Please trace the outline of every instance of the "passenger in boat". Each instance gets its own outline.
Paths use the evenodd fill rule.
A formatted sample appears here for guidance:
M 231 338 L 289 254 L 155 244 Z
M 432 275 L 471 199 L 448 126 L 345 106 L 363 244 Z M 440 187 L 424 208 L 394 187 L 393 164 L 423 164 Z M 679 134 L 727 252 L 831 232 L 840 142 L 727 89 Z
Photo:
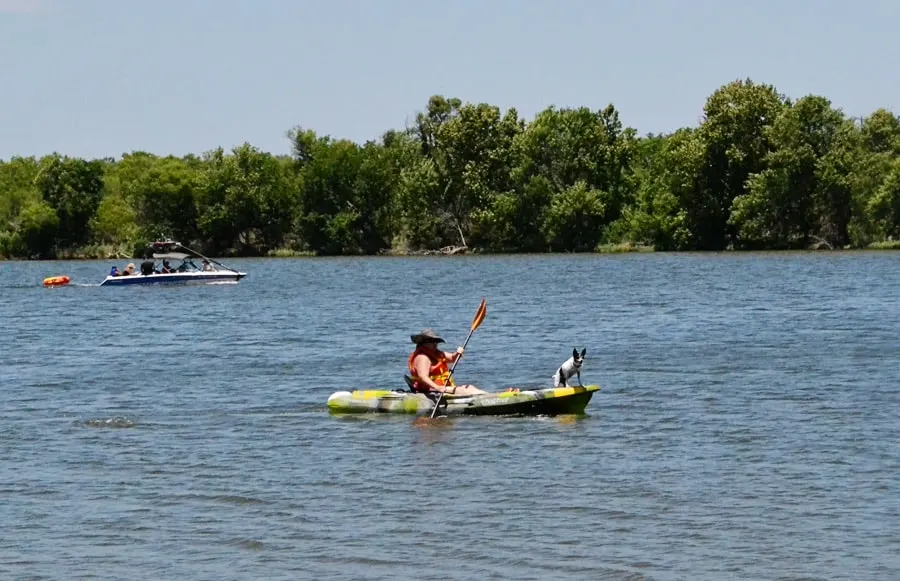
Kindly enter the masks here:
M 438 344 L 446 341 L 430 329 L 424 329 L 421 333 L 410 336 L 416 347 L 409 357 L 408 366 L 411 378 L 413 391 L 422 392 L 437 391 L 457 395 L 471 395 L 488 393 L 472 385 L 456 385 L 450 375 L 449 364 L 457 360 L 463 353 L 463 348 L 459 346 L 455 352 L 446 352 L 439 349 Z
M 120 276 L 126 276 L 133 275 L 135 270 L 135 266 L 134 263 L 129 263 L 122 272 Z
M 175 271 L 170 265 L 168 260 L 164 259 L 162 262 L 162 266 L 160 270 L 160 274 L 174 273 Z
M 202 264 L 202 271 L 214 271 L 216 270 L 210 263 L 207 259 L 203 259 Z

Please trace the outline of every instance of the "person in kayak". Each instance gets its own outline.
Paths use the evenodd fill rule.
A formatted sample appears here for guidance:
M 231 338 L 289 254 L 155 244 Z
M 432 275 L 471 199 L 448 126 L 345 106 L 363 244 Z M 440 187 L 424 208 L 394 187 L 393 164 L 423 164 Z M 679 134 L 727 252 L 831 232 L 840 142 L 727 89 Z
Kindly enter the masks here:
M 422 392 L 435 391 L 458 395 L 471 395 L 488 393 L 472 385 L 456 385 L 450 374 L 449 364 L 457 360 L 463 353 L 463 348 L 459 346 L 455 352 L 446 352 L 439 349 L 438 344 L 446 341 L 430 329 L 425 329 L 421 332 L 410 337 L 416 347 L 409 357 L 408 366 L 411 377 L 413 381 L 412 386 L 413 391 Z

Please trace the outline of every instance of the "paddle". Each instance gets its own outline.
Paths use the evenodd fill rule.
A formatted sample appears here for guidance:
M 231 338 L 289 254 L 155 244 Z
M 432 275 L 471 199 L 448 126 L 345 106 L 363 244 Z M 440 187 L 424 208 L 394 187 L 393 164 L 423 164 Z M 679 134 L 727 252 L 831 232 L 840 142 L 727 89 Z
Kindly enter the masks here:
M 483 298 L 470 326 L 470 330 L 463 345 L 463 349 L 464 351 L 473 333 L 481 324 L 486 314 L 486 300 Z M 456 366 L 463 354 L 460 354 L 454 361 L 449 372 L 446 384 L 448 386 L 453 374 Z M 438 399 L 435 404 L 431 414 L 431 418 L 434 418 L 436 412 L 441 402 L 445 392 L 441 391 Z

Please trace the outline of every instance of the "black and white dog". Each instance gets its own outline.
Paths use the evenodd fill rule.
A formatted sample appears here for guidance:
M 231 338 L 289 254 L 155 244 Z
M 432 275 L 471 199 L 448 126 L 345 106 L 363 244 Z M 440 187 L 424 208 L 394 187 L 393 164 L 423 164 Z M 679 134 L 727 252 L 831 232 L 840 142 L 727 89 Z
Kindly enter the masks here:
M 552 377 L 553 387 L 568 387 L 567 380 L 574 375 L 577 376 L 579 386 L 583 386 L 581 382 L 580 372 L 586 352 L 586 348 L 579 353 L 576 348 L 573 348 L 572 356 L 561 365 L 556 371 Z

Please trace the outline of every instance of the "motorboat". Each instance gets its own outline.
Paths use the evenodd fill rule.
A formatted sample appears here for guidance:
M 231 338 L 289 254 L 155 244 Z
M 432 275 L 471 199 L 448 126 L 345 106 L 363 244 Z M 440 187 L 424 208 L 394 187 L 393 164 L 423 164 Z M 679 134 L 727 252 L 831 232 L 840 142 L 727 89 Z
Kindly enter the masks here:
M 152 258 L 142 262 L 140 270 L 133 273 L 119 273 L 115 266 L 99 286 L 115 286 L 157 284 L 175 284 L 179 285 L 196 284 L 235 283 L 246 277 L 247 273 L 235 270 L 188 248 L 176 241 L 167 240 L 154 242 L 150 245 Z M 200 267 L 194 261 L 198 259 L 203 260 Z

